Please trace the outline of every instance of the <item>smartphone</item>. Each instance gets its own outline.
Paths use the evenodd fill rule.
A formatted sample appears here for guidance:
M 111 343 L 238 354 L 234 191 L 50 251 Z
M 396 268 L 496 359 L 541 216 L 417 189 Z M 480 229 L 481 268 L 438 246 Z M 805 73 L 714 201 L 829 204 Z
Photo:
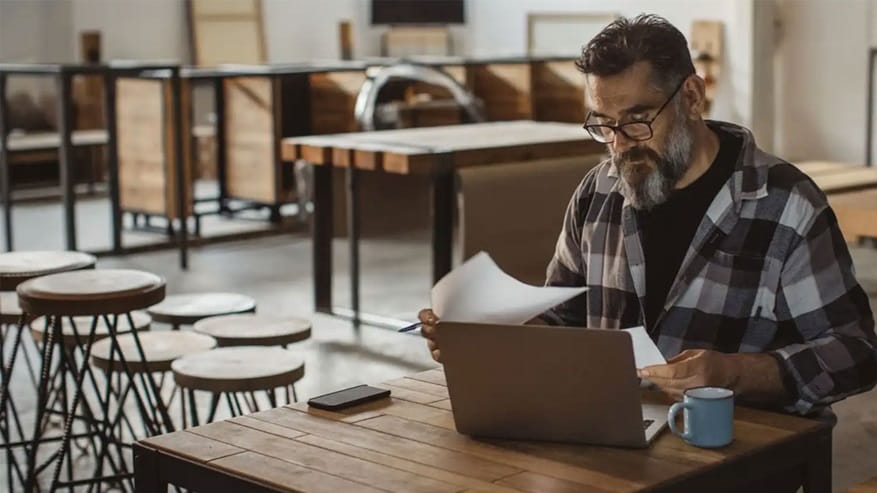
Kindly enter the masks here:
M 308 401 L 308 405 L 319 409 L 330 410 L 338 410 L 343 409 L 364 403 L 384 398 L 390 395 L 390 390 L 377 388 L 366 385 L 357 386 L 312 398 Z

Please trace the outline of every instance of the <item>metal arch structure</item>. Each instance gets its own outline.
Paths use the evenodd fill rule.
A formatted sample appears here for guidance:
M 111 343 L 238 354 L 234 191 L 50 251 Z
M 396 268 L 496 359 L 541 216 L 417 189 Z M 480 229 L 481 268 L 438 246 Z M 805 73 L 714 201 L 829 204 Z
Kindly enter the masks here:
M 466 113 L 469 120 L 473 122 L 485 122 L 483 103 L 445 71 L 431 66 L 408 62 L 404 62 L 379 68 L 374 74 L 370 74 L 359 91 L 355 104 L 355 118 L 362 131 L 376 130 L 375 117 L 378 96 L 381 90 L 391 79 L 403 79 L 422 82 L 446 88 Z

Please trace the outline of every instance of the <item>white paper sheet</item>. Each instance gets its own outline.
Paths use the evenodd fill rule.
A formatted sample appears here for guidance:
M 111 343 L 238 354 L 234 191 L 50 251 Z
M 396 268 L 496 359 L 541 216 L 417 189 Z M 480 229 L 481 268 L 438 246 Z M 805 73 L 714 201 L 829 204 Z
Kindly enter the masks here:
M 538 287 L 525 284 L 508 275 L 499 268 L 486 252 L 479 252 L 440 280 L 431 291 L 432 309 L 442 321 L 508 324 L 522 324 L 551 308 L 584 292 L 588 288 L 546 287 Z
M 666 364 L 666 361 L 662 354 L 648 334 L 643 326 L 633 327 L 634 328 L 622 329 L 630 334 L 632 341 L 636 368 L 641 369 L 647 366 Z

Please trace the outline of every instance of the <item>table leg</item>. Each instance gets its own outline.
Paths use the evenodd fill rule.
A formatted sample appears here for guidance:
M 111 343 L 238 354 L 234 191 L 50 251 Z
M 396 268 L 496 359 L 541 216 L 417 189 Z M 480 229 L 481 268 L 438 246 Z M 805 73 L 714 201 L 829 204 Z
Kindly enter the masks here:
M 357 329 L 360 325 L 360 255 L 359 251 L 360 229 L 360 218 L 358 184 L 359 171 L 351 165 L 347 169 L 346 175 L 347 179 L 347 216 L 349 251 L 352 322 Z
M 826 428 L 814 439 L 812 444 L 808 447 L 808 456 L 804 471 L 803 485 L 804 493 L 830 493 L 832 490 L 832 447 L 831 428 Z
M 219 191 L 219 208 L 220 212 L 228 212 L 227 198 L 226 163 L 225 128 L 225 115 L 224 78 L 218 76 L 214 81 L 214 103 L 215 125 L 216 162 L 217 172 L 217 179 Z
M 138 493 L 167 493 L 168 489 L 168 484 L 160 479 L 158 463 L 158 453 L 155 451 L 136 443 L 133 446 L 135 491 Z
M 66 250 L 77 250 L 77 244 L 75 218 L 75 176 L 72 140 L 73 125 L 72 116 L 72 74 L 63 71 L 57 78 L 59 112 L 58 128 L 60 140 L 59 155 L 60 180 L 64 218 L 66 245 Z
M 170 79 L 171 89 L 171 102 L 173 125 L 173 145 L 175 161 L 177 205 L 177 213 L 179 220 L 178 243 L 181 269 L 188 270 L 188 232 L 187 225 L 188 207 L 186 190 L 187 186 L 186 179 L 186 169 L 188 162 L 183 151 L 183 135 L 190 136 L 189 128 L 183 128 L 181 93 L 181 80 L 179 74 L 179 68 L 174 68 Z M 173 223 L 169 219 L 169 224 Z
M 104 78 L 105 113 L 107 136 L 107 166 L 109 197 L 111 205 L 111 224 L 112 246 L 113 252 L 117 253 L 121 252 L 122 244 L 121 236 L 122 224 L 122 215 L 120 199 L 118 157 L 116 98 L 116 78 L 112 71 L 108 71 Z
M 313 170 L 314 191 L 313 202 L 314 207 L 312 232 L 313 244 L 313 256 L 312 254 L 315 311 L 325 313 L 332 313 L 332 247 L 333 225 L 333 204 L 332 167 L 327 165 L 314 165 Z
M 4 227 L 6 250 L 13 251 L 12 226 L 12 220 L 11 209 L 12 205 L 11 190 L 11 177 L 10 168 L 8 160 L 9 153 L 7 147 L 8 138 L 6 125 L 7 123 L 6 117 L 8 112 L 6 96 L 6 87 L 7 75 L 4 73 L 0 73 L 0 194 L 2 194 Z
M 433 237 L 432 241 L 433 261 L 433 285 L 451 270 L 452 257 L 454 199 L 454 175 L 451 171 L 435 176 L 433 183 L 433 202 L 432 206 L 433 222 Z

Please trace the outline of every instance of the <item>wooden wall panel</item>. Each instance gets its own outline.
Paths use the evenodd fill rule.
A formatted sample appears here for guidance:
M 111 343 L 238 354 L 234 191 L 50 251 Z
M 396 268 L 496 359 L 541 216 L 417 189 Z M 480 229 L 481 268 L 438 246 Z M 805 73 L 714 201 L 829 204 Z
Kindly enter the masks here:
M 227 188 L 230 196 L 270 204 L 276 202 L 275 161 L 274 149 L 278 144 L 276 134 L 275 108 L 279 103 L 275 89 L 276 82 L 270 77 L 239 77 L 225 80 L 226 121 L 226 168 Z
M 532 91 L 533 119 L 539 121 L 552 121 L 576 123 L 584 123 L 585 113 L 585 77 L 578 70 L 572 61 L 555 61 L 551 62 L 532 62 Z
M 467 77 L 470 89 L 480 98 L 484 101 L 487 120 L 492 121 L 527 119 L 532 119 L 531 86 L 530 63 L 498 63 L 492 64 L 470 65 Z
M 358 129 L 354 114 L 354 109 L 356 97 L 366 77 L 364 72 L 358 71 L 346 71 L 344 72 L 322 73 L 312 74 L 310 79 L 311 95 L 311 129 L 313 134 L 320 134 L 350 132 L 357 131 Z
M 173 141 L 174 129 L 171 116 L 170 85 L 167 81 L 158 80 L 122 79 L 117 82 L 117 123 L 120 195 L 121 208 L 126 211 L 142 212 L 176 218 L 175 159 L 173 151 Z M 189 211 L 191 212 L 191 170 L 187 164 L 186 168 Z M 188 163 L 190 141 L 184 138 L 183 158 Z M 188 108 L 188 91 L 183 90 L 182 108 Z M 188 128 L 188 111 L 183 111 L 184 128 Z

